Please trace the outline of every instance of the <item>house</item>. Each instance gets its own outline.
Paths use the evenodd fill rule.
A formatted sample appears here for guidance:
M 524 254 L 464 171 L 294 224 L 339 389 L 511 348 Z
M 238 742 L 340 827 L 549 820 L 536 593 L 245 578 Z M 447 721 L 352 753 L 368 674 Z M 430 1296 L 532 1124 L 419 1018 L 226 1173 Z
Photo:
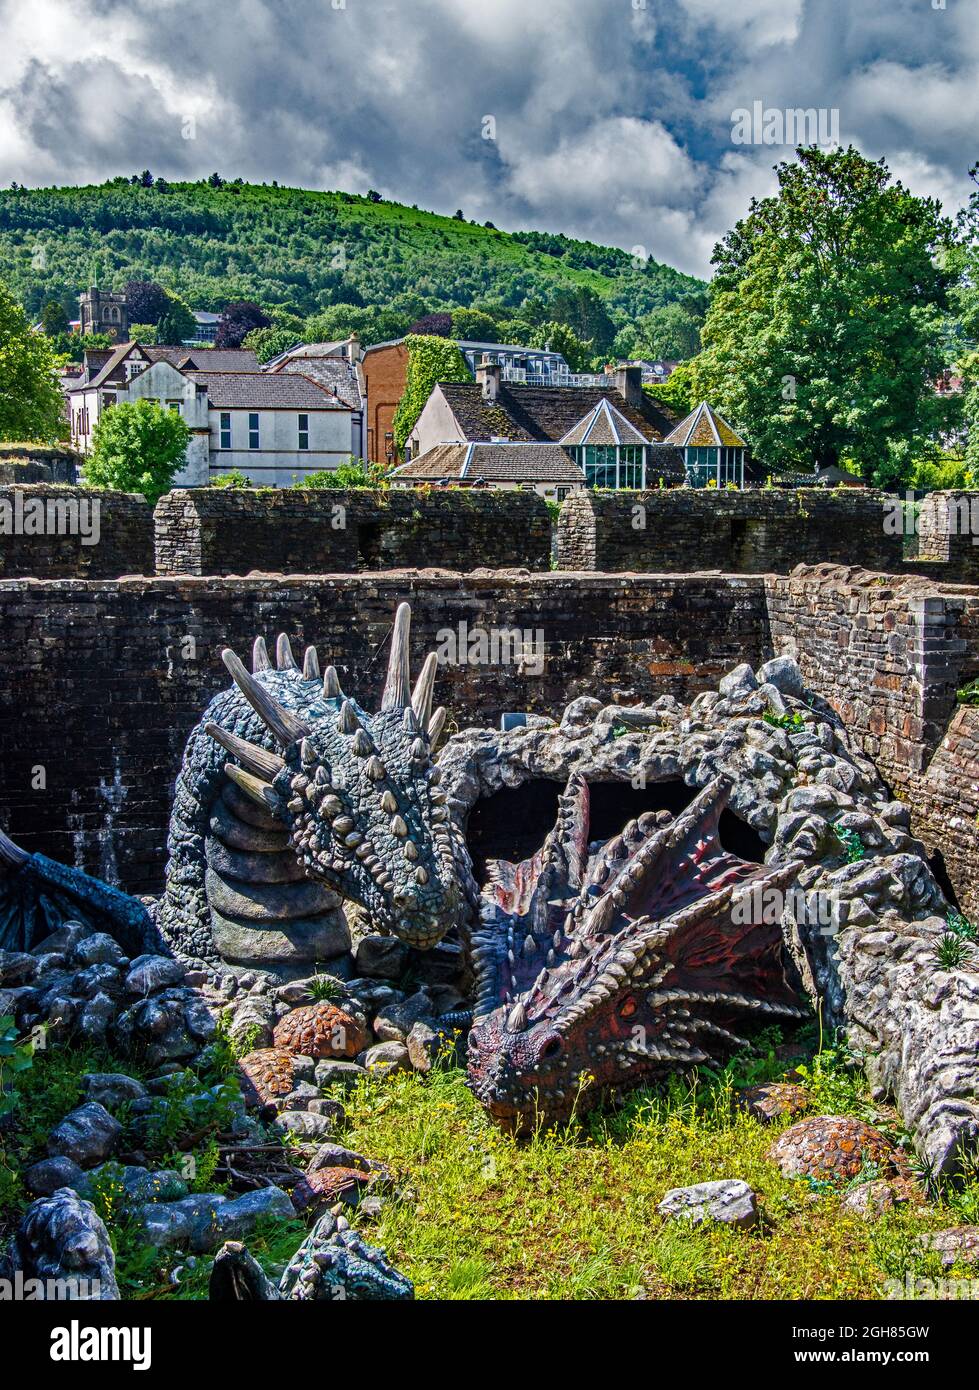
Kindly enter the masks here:
M 314 381 L 349 408 L 351 415 L 351 438 L 348 453 L 359 460 L 367 457 L 366 420 L 367 416 L 366 387 L 360 365 L 363 354 L 358 336 L 354 334 L 348 339 L 333 343 L 299 344 L 266 363 L 264 370 L 275 374 L 286 372 L 303 375 Z
M 477 369 L 475 383 L 437 383 L 418 419 L 408 442 L 412 459 L 441 443 L 518 441 L 561 444 L 579 450 L 578 461 L 605 469 L 618 464 L 643 467 L 648 446 L 665 438 L 677 422 L 670 412 L 642 389 L 639 368 L 619 368 L 608 386 L 535 386 L 503 381 L 501 365 L 483 362 Z
M 215 340 L 221 315 L 206 311 L 192 311 L 196 326 L 193 338 L 183 340 L 185 346 L 197 346 L 213 344 Z
M 396 468 L 388 477 L 392 487 L 411 487 L 427 484 L 467 487 L 488 487 L 505 490 L 530 488 L 549 500 L 562 501 L 570 492 L 584 488 L 585 480 L 580 468 L 561 445 L 551 443 L 493 442 L 489 443 L 450 443 L 438 445 L 418 458 Z
M 337 393 L 297 371 L 263 372 L 251 352 L 202 350 L 192 354 L 183 348 L 157 348 L 125 343 L 84 382 L 68 389 L 72 442 L 80 452 L 90 452 L 94 429 L 102 412 L 113 405 L 147 398 L 178 412 L 192 432 L 185 465 L 174 481 L 179 486 L 203 486 L 219 475 L 237 468 L 259 486 L 288 486 L 311 473 L 335 468 L 350 457 L 356 412 Z
M 524 346 L 465 340 L 458 340 L 458 346 L 473 374 L 484 360 L 500 365 L 503 380 L 542 385 L 570 383 L 571 373 L 563 354 L 545 349 L 535 349 Z
M 683 451 L 688 483 L 693 487 L 722 487 L 733 485 L 741 489 L 744 485 L 744 470 L 747 445 L 728 422 L 707 403 L 702 402 L 670 432 L 665 442 Z

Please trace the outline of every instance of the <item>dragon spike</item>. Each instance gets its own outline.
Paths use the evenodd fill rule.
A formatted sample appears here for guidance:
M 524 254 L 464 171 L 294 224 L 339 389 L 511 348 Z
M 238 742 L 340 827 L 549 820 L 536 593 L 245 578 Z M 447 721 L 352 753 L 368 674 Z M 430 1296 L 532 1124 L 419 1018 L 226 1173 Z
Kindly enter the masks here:
M 11 868 L 20 868 L 31 856 L 12 841 L 0 829 L 0 866 Z
M 435 711 L 428 725 L 427 734 L 432 749 L 434 749 L 443 731 L 447 716 L 447 712 L 445 707 L 438 707 Z
M 410 689 L 409 642 L 411 612 L 410 605 L 403 602 L 397 608 L 393 629 L 387 674 L 381 701 L 381 710 L 402 710 L 411 703 Z
M 302 672 L 304 679 L 309 680 L 319 679 L 320 675 L 320 669 L 318 655 L 315 646 L 307 646 L 304 654 Z
M 279 704 L 259 682 L 247 672 L 235 653 L 228 647 L 221 652 L 222 660 L 244 697 L 284 747 L 286 747 L 304 737 L 310 732 L 309 726 Z
M 411 699 L 411 706 L 422 729 L 426 728 L 430 721 L 435 678 L 438 666 L 438 659 L 435 653 L 429 653 L 416 682 Z
M 246 770 L 270 781 L 286 765 L 284 760 L 276 754 L 249 742 L 223 729 L 214 722 L 207 722 L 204 730 L 231 754 L 239 759 Z
M 252 672 L 255 674 L 271 668 L 271 663 L 264 636 L 259 636 L 254 639 L 252 654 Z
M 323 696 L 328 699 L 341 700 L 344 698 L 339 682 L 337 672 L 334 666 L 330 665 L 326 669 L 323 680 Z
M 527 1012 L 523 1003 L 518 1001 L 513 1007 L 507 1015 L 506 1024 L 507 1031 L 511 1033 L 517 1033 L 522 1031 L 526 1028 L 528 1020 Z
M 234 764 L 228 762 L 223 769 L 233 782 L 248 796 L 267 811 L 274 808 L 274 804 L 270 799 L 271 789 L 267 783 Z
M 276 646 L 276 663 L 279 670 L 298 670 L 289 639 L 286 633 L 280 633 L 277 639 Z
M 351 701 L 344 699 L 341 706 L 339 723 L 341 732 L 348 734 L 354 734 L 361 726 Z

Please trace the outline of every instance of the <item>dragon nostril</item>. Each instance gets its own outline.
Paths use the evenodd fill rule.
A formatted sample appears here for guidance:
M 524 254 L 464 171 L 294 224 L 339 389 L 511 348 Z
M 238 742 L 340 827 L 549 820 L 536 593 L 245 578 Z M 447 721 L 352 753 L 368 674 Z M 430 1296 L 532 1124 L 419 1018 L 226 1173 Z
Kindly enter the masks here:
M 539 1052 L 540 1059 L 544 1061 L 549 1061 L 554 1060 L 561 1055 L 563 1048 L 563 1040 L 556 1034 L 549 1037 L 543 1044 Z

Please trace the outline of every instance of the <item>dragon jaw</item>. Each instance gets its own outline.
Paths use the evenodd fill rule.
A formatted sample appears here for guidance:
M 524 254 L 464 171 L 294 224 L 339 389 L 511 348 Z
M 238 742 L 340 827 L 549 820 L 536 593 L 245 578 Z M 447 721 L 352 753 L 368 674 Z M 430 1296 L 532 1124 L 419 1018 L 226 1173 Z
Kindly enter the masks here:
M 469 1041 L 469 1081 L 475 1093 L 502 1126 L 517 1131 L 553 1124 L 666 1072 L 723 1059 L 744 1042 L 731 1030 L 739 1018 L 800 1015 L 784 972 L 779 926 L 735 922 L 735 897 L 746 883 L 784 889 L 799 872 L 795 863 L 768 870 L 723 851 L 717 825 L 732 786 L 721 778 L 709 784 L 671 824 L 647 814 L 591 855 L 588 846 L 588 784 L 574 774 L 560 800 L 557 824 L 536 856 L 520 865 L 495 863 L 483 895 L 482 924 L 473 941 L 478 984 L 477 1014 Z
M 457 859 L 464 853 L 459 832 L 449 815 L 431 754 L 444 726 L 445 710 L 430 710 L 437 662 L 433 653 L 426 660 L 413 691 L 409 683 L 408 648 L 411 608 L 401 603 L 395 619 L 389 664 L 379 712 L 372 715 L 342 693 L 335 668 L 329 666 L 321 680 L 315 649 L 308 649 L 300 672 L 284 634 L 277 643 L 277 669 L 272 669 L 263 639 L 256 639 L 251 674 L 228 648 L 221 655 L 242 696 L 262 720 L 281 750 L 276 752 L 243 739 L 210 722 L 205 730 L 235 758 L 223 770 L 244 794 L 288 826 L 291 844 L 308 877 L 318 878 L 367 910 L 376 926 L 423 950 L 435 945 L 458 920 L 461 904 Z

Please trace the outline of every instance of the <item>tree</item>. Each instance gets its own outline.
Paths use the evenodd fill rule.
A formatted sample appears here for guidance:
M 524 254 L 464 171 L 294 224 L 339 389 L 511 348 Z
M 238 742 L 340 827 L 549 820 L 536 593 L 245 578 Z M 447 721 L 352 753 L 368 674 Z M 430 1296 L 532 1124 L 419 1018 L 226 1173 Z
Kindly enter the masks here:
M 673 411 L 680 420 L 690 413 L 699 402 L 696 398 L 692 364 L 688 362 L 678 365 L 665 381 L 644 386 L 644 390 L 656 400 L 661 402 Z
M 166 290 L 167 307 L 165 312 L 158 322 L 156 332 L 156 342 L 163 344 L 179 344 L 196 336 L 197 324 L 192 311 L 182 298 Z
M 162 286 L 153 281 L 131 279 L 125 283 L 124 292 L 130 321 L 134 323 L 158 325 L 160 321 L 169 310 L 169 302 L 167 293 Z
M 253 301 L 242 300 L 233 302 L 227 305 L 220 317 L 215 338 L 215 346 L 219 348 L 232 349 L 239 348 L 247 334 L 254 329 L 270 327 L 270 320 L 263 310 Z
M 4 285 L 0 283 L 0 420 L 0 439 L 8 441 L 33 441 L 54 442 L 65 437 L 67 430 L 63 396 L 57 382 L 57 363 L 49 338 L 33 331 L 25 313 Z
M 684 361 L 694 356 L 700 349 L 700 336 L 701 320 L 683 304 L 674 302 L 653 309 L 638 322 L 638 351 L 641 356 L 652 359 L 661 358 L 669 360 Z
M 498 338 L 498 324 L 489 314 L 473 308 L 460 308 L 451 312 L 451 335 L 458 340 L 484 342 L 492 342 L 503 341 Z
M 430 336 L 451 337 L 453 330 L 454 316 L 445 312 L 436 312 L 425 315 L 412 324 L 408 330 L 409 334 L 421 336 Z
M 587 370 L 593 349 L 592 342 L 583 342 L 568 324 L 560 322 L 552 322 L 541 325 L 533 331 L 529 346 L 561 353 L 574 373 Z
M 883 480 L 879 467 L 886 450 L 925 435 L 933 418 L 931 384 L 940 367 L 939 331 L 950 275 L 938 259 L 951 231 L 934 200 L 915 197 L 891 178 L 884 161 L 868 162 L 853 147 L 826 151 L 811 146 L 797 151 L 797 162 L 777 165 L 779 195 L 752 203 L 748 214 L 715 249 L 716 276 L 702 336 L 704 351 L 692 361 L 695 395 L 717 404 L 750 439 L 757 454 L 772 466 L 828 466 L 852 459 L 865 478 Z
M 594 290 L 585 286 L 561 287 L 551 296 L 547 308 L 547 316 L 552 320 L 569 325 L 580 339 L 594 344 L 594 352 L 605 353 L 609 349 L 617 331 L 617 327 L 611 317 L 605 304 Z
M 293 489 L 368 488 L 374 489 L 387 486 L 381 466 L 371 463 L 365 464 L 360 460 L 351 456 L 334 470 L 322 470 L 308 474 L 301 478 L 291 485 Z
M 341 341 L 356 331 L 364 344 L 386 341 L 402 336 L 410 320 L 381 308 L 343 303 L 333 305 L 305 321 L 303 337 L 308 342 L 321 342 Z
M 242 347 L 253 349 L 259 363 L 263 364 L 296 345 L 301 339 L 302 335 L 286 328 L 279 328 L 271 327 L 254 329 L 246 335 L 242 342 Z
M 50 300 L 45 306 L 42 312 L 41 321 L 44 333 L 49 337 L 68 333 L 70 329 L 70 322 L 63 306 L 58 300 Z
M 455 342 L 441 337 L 410 335 L 405 339 L 408 356 L 405 389 L 395 413 L 393 424 L 394 441 L 399 453 L 403 452 L 405 444 L 437 382 L 467 382 L 472 379 L 464 359 Z
M 145 398 L 109 407 L 99 418 L 93 434 L 93 452 L 83 467 L 85 486 L 142 493 L 152 505 L 169 489 L 185 458 L 191 433 L 180 415 Z

